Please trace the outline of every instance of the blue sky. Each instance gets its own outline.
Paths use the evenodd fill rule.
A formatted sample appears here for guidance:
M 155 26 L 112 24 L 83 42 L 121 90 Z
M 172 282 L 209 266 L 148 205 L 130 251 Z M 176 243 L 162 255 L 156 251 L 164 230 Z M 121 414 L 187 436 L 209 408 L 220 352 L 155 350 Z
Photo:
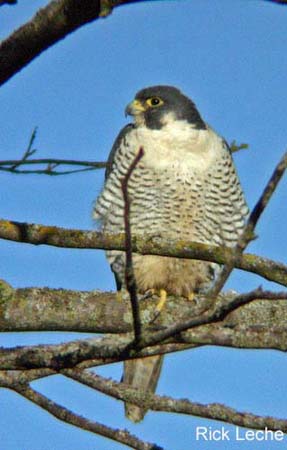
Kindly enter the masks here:
M 249 150 L 238 153 L 234 158 L 248 203 L 252 208 L 286 147 L 286 87 L 287 8 L 259 0 L 183 0 L 179 1 L 151 1 L 117 8 L 111 16 L 82 28 L 44 53 L 0 89 L 0 143 L 1 159 L 21 158 L 34 127 L 39 126 L 35 146 L 38 150 L 37 156 L 76 159 L 105 160 L 119 130 L 125 125 L 124 108 L 140 88 L 156 84 L 171 84 L 179 87 L 195 101 L 204 119 L 229 141 L 248 142 Z M 286 357 L 278 352 L 237 350 L 206 347 L 166 357 L 158 389 L 159 393 L 205 402 L 219 401 L 244 411 L 286 417 Z M 94 227 L 91 217 L 92 204 L 102 187 L 103 171 L 52 178 L 34 175 L 19 176 L 2 173 L 0 216 L 8 219 L 86 229 Z M 1 241 L 2 264 L 1 277 L 14 286 L 45 286 L 78 289 L 114 290 L 114 281 L 103 252 L 36 247 Z M 42 392 L 79 413 L 115 426 L 127 428 L 144 439 L 163 445 L 168 450 L 191 448 L 210 450 L 221 448 L 217 442 L 195 442 L 195 426 L 211 426 L 211 421 L 158 413 L 149 413 L 142 424 L 135 426 L 124 420 L 121 404 L 57 376 L 33 384 Z M 0 393 L 0 431 L 1 450 L 121 449 L 125 447 L 58 422 L 40 409 L 12 393 L 2 389 Z M 274 196 L 257 229 L 258 238 L 247 250 L 286 263 L 286 178 Z M 34 1 L 0 9 L 0 39 L 4 38 L 48 2 Z M 0 336 L 0 346 L 42 342 L 60 342 L 76 335 L 59 334 L 7 333 Z M 229 281 L 228 288 L 246 291 L 262 284 L 265 288 L 276 287 L 258 277 L 237 271 Z M 101 368 L 101 373 L 120 379 L 121 366 Z M 284 444 L 271 442 L 265 448 L 263 443 L 252 443 L 252 449 L 282 449 Z M 231 441 L 228 449 L 250 450 L 250 443 Z

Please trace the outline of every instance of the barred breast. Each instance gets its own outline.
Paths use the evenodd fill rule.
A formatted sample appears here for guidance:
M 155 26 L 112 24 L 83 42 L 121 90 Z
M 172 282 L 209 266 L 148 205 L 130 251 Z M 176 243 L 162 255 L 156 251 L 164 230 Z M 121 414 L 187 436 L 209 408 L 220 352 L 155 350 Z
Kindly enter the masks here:
M 242 231 L 248 210 L 246 206 L 239 181 L 228 149 L 225 143 L 212 129 L 196 130 L 182 122 L 177 125 L 171 127 L 167 126 L 160 130 L 147 131 L 143 128 L 129 128 L 112 151 L 113 155 L 112 167 L 102 192 L 95 206 L 95 218 L 101 220 L 103 230 L 109 233 L 124 232 L 123 212 L 124 207 L 121 182 L 140 147 L 144 148 L 144 156 L 133 172 L 129 182 L 129 194 L 131 205 L 130 218 L 132 233 L 140 234 L 147 233 L 167 239 L 181 239 L 212 244 L 223 244 L 233 247 Z M 172 294 L 187 296 L 191 293 L 208 287 L 213 279 L 215 265 L 207 262 L 155 256 L 146 256 L 134 254 L 134 269 L 139 291 L 144 292 L 149 289 L 163 289 Z M 124 285 L 124 252 L 110 251 L 107 256 L 114 272 Z

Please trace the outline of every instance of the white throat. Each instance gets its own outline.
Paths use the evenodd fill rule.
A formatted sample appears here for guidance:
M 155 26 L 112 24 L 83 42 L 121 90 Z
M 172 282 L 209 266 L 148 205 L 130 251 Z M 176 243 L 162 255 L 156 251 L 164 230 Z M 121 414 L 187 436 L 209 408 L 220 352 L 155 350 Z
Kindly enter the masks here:
M 218 154 L 218 151 L 222 151 L 222 140 L 211 128 L 201 129 L 194 128 L 191 124 L 186 121 L 165 118 L 165 125 L 159 130 L 153 130 L 148 128 L 144 125 L 136 127 L 131 133 L 131 141 L 136 153 L 139 147 L 143 147 L 144 151 L 144 156 L 142 162 L 149 167 L 160 170 L 169 168 L 173 170 L 178 169 L 182 172 L 190 172 L 191 170 L 204 171 L 211 165 Z

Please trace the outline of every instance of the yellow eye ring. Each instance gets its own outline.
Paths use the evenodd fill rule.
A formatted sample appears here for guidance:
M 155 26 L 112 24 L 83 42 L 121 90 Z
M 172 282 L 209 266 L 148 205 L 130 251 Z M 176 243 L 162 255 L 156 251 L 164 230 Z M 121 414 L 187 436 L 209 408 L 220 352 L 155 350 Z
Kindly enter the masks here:
M 160 106 L 164 103 L 162 99 L 158 97 L 151 97 L 146 100 L 146 104 L 150 107 L 156 107 Z

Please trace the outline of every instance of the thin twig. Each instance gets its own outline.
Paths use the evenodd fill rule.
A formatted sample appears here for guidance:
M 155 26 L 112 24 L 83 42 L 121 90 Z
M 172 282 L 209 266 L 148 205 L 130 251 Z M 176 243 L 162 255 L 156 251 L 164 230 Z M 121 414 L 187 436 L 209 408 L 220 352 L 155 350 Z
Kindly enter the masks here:
M 0 161 L 0 171 L 9 172 L 15 174 L 30 174 L 51 175 L 49 176 L 58 175 L 65 175 L 88 171 L 100 169 L 107 167 L 107 162 L 88 161 L 76 160 L 62 159 L 44 158 L 42 159 L 31 159 L 9 160 L 4 160 Z M 58 171 L 54 170 L 60 166 L 79 166 L 85 167 L 81 169 L 65 170 Z M 24 165 L 44 165 L 47 167 L 36 169 L 19 169 L 19 167 Z
M 12 171 L 14 170 L 20 165 L 27 161 L 29 157 L 33 155 L 36 151 L 36 149 L 32 149 L 32 147 L 35 141 L 37 133 L 37 128 L 36 126 L 33 130 L 29 140 L 28 146 L 24 153 L 22 157 L 19 161 L 16 161 L 14 165 L 10 168 Z
M 133 268 L 132 253 L 132 241 L 130 221 L 130 201 L 128 191 L 128 184 L 131 176 L 137 165 L 143 156 L 144 152 L 143 148 L 141 147 L 138 152 L 136 156 L 132 162 L 126 174 L 123 178 L 121 183 L 124 201 L 124 218 L 125 240 L 126 258 L 125 273 L 126 287 L 129 293 L 130 297 L 133 316 L 134 329 L 135 343 L 137 345 L 141 338 L 141 327 L 140 312 L 138 303 L 137 290 L 137 286 Z
M 34 170 L 21 170 L 17 169 L 1 168 L 0 166 L 0 171 L 5 172 L 10 172 L 10 173 L 23 175 L 28 174 L 44 175 L 55 176 L 67 175 L 84 172 L 91 171 L 96 169 L 95 167 L 91 167 L 82 169 L 78 169 L 62 171 L 58 171 L 54 170 L 54 166 L 52 169 L 48 167 L 44 169 Z
M 66 165 L 75 165 L 92 167 L 99 168 L 104 168 L 108 165 L 107 164 L 106 162 L 99 162 L 89 161 L 77 160 L 61 159 L 46 158 L 42 159 L 33 159 L 25 160 L 23 161 L 22 159 L 18 160 L 4 160 L 0 161 L 0 166 L 5 165 L 11 165 L 15 164 L 19 165 L 40 164 L 52 164 L 61 165 L 59 164 Z
M 216 297 L 222 289 L 232 271 L 235 267 L 237 259 L 240 257 L 248 245 L 255 237 L 254 232 L 256 226 L 260 218 L 277 187 L 287 167 L 287 151 L 277 165 L 262 194 L 252 211 L 250 215 L 244 230 L 233 250 L 233 256 L 227 264 L 223 268 L 218 278 L 208 294 L 212 298 Z
M 249 145 L 246 143 L 237 144 L 235 140 L 233 140 L 229 145 L 229 146 L 231 153 L 235 153 L 241 150 L 245 150 L 249 148 Z
M 89 420 L 58 404 L 29 386 L 28 384 L 14 386 L 10 388 L 15 391 L 35 404 L 39 406 L 63 422 L 68 423 L 77 427 L 105 437 L 129 446 L 133 449 L 144 450 L 161 450 L 163 449 L 155 444 L 148 443 L 141 440 L 131 434 L 126 430 L 120 429 L 114 429 L 101 423 Z

